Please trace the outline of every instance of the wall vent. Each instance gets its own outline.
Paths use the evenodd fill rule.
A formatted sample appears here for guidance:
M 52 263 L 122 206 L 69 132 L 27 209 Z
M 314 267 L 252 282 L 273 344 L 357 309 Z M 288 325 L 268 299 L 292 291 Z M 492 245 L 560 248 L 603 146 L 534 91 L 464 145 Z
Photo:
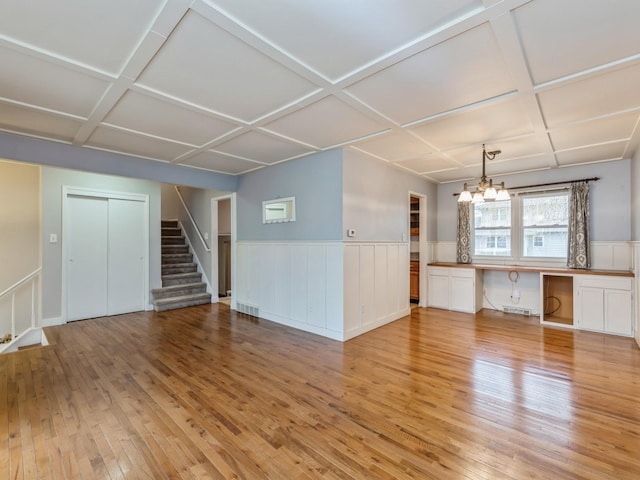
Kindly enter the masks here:
M 236 302 L 236 310 L 240 312 L 251 316 L 258 317 L 259 317 L 259 310 L 258 306 L 251 305 L 238 302 Z
M 510 313 L 523 315 L 530 316 L 532 313 L 531 309 L 518 307 L 510 306 L 505 306 L 507 305 L 503 306 L 503 311 L 506 313 Z

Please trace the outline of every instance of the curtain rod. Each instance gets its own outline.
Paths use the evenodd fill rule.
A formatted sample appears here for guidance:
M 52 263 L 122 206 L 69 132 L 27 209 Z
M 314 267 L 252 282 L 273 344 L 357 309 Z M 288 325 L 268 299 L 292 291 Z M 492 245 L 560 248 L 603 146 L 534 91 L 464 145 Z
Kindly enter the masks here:
M 515 187 L 509 187 L 508 190 L 516 190 L 521 189 L 541 187 L 559 185 L 563 185 L 577 183 L 594 181 L 598 181 L 601 177 L 592 177 L 590 178 L 574 180 L 563 181 L 535 184 L 521 186 Z M 453 196 L 458 196 L 460 193 L 453 193 Z

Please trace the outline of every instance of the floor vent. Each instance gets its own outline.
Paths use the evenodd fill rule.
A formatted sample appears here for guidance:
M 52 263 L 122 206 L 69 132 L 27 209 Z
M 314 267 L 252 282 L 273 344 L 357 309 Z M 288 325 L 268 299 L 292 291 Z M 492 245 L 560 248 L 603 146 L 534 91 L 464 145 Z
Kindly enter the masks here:
M 524 315 L 529 316 L 532 314 L 531 310 L 532 309 L 509 306 L 503 306 L 503 311 L 506 313 L 510 313 Z
M 257 306 L 245 304 L 238 302 L 236 304 L 236 310 L 240 312 L 251 316 L 258 317 L 259 317 L 259 309 Z

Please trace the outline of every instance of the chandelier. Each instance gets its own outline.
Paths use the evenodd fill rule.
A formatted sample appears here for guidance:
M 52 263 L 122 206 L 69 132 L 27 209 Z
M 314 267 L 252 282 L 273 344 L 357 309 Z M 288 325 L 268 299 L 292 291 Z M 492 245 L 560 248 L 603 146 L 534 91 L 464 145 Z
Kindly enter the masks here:
M 493 201 L 510 200 L 510 195 L 502 181 L 496 188 L 491 179 L 487 179 L 485 172 L 486 159 L 493 160 L 495 156 L 501 153 L 501 150 L 487 152 L 483 143 L 482 172 L 482 176 L 473 193 L 469 191 L 467 183 L 464 184 L 463 190 L 459 195 L 458 202 L 482 203 L 485 201 Z

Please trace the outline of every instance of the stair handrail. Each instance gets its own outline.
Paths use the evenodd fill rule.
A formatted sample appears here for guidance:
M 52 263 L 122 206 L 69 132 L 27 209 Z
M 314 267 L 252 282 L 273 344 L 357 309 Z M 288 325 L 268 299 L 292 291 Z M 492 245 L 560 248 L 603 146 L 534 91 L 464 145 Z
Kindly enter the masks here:
M 8 294 L 17 289 L 31 280 L 35 277 L 41 272 L 42 268 L 40 267 L 20 280 L 0 293 L 0 300 L 4 296 Z
M 24 332 L 16 332 L 15 309 L 15 294 L 18 289 L 24 285 L 31 283 L 31 328 L 35 327 L 37 322 L 38 308 L 36 304 L 37 300 L 36 283 L 40 276 L 42 267 L 40 267 L 0 293 L 0 302 L 3 297 L 11 295 L 11 336 L 13 340 Z
M 181 203 L 187 214 L 206 252 L 210 252 L 211 248 L 207 244 L 197 224 L 184 200 L 180 191 L 177 185 L 174 185 L 175 190 Z

